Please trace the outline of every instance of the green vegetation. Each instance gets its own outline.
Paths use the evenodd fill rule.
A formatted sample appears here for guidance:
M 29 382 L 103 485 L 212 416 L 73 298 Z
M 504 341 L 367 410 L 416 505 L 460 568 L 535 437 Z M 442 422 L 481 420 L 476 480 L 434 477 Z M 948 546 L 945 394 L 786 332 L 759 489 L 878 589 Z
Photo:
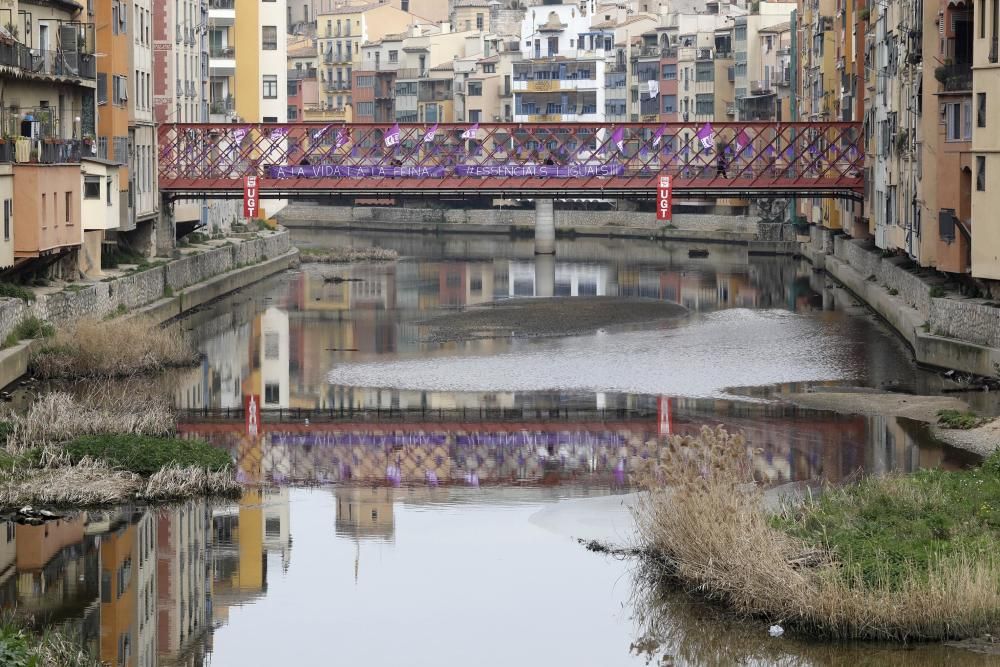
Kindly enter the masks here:
M 888 291 L 889 295 L 893 296 L 897 296 L 899 293 L 897 289 L 895 288 L 890 288 Z
M 71 637 L 53 631 L 37 634 L 30 630 L 26 620 L 7 612 L 0 620 L 0 665 L 7 667 L 98 667 L 101 663 L 83 650 L 82 643 Z
M 35 301 L 35 294 L 22 286 L 10 283 L 0 283 L 0 297 L 15 298 L 27 301 Z
M 906 476 L 867 479 L 858 484 L 826 493 L 802 506 L 799 511 L 775 520 L 775 526 L 819 548 L 828 549 L 836 555 L 842 567 L 841 576 L 846 585 L 870 588 L 885 587 L 895 591 L 918 580 L 924 583 L 937 564 L 962 558 L 975 558 L 995 553 L 1000 543 L 1000 452 L 988 458 L 980 468 L 962 471 L 925 470 Z
M 18 344 L 22 340 L 49 338 L 55 335 L 55 328 L 50 324 L 41 320 L 34 316 L 29 316 L 21 321 L 8 335 L 3 343 L 3 348 L 8 348 Z
M 169 285 L 165 285 L 163 292 L 163 297 L 168 298 L 172 298 L 174 295 L 174 289 Z
M 946 292 L 940 285 L 935 285 L 930 288 L 929 292 L 929 296 L 933 298 L 940 298 L 945 296 Z
M 643 554 L 661 579 L 724 604 L 739 617 L 764 618 L 803 633 L 834 639 L 935 640 L 976 637 L 1000 631 L 1000 469 L 1000 452 L 990 456 L 980 468 L 954 472 L 935 470 L 865 480 L 786 507 L 776 516 L 765 508 L 761 489 L 754 484 L 745 441 L 720 429 L 703 431 L 699 437 L 675 436 L 653 450 L 640 471 L 649 492 L 636 511 Z
M 112 467 L 129 471 L 145 476 L 150 476 L 169 466 L 196 467 L 215 472 L 223 471 L 232 464 L 230 454 L 203 441 L 164 437 L 133 435 L 80 436 L 68 443 L 65 448 L 72 462 L 76 463 L 87 457 L 107 462 Z
M 976 428 L 988 421 L 972 412 L 948 409 L 937 411 L 938 423 L 942 428 L 964 430 Z

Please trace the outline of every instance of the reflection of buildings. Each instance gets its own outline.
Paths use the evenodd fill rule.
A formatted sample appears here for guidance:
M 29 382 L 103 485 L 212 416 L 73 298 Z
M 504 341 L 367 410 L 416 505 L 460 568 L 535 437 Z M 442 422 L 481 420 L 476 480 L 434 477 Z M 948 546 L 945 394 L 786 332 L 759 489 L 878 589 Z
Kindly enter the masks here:
M 289 404 L 289 319 L 286 313 L 276 308 L 268 308 L 260 319 L 261 334 L 260 369 L 262 391 L 257 393 L 262 397 L 262 407 L 267 408 L 287 408 Z
M 99 659 L 106 664 L 129 666 L 138 665 L 136 613 L 137 582 L 136 541 L 136 527 L 124 520 L 113 522 L 111 531 L 101 536 L 100 547 L 100 569 L 101 593 L 100 616 L 101 622 Z
M 205 663 L 205 648 L 202 641 L 212 626 L 212 572 L 207 559 L 207 553 L 211 543 L 209 505 L 203 500 L 193 500 L 158 512 L 155 516 L 156 603 L 157 654 L 161 657 L 160 662 L 194 667 Z
M 391 488 L 382 488 L 350 486 L 337 488 L 334 493 L 336 500 L 336 513 L 335 526 L 337 536 L 359 539 L 371 539 L 392 541 L 394 531 L 393 492 Z

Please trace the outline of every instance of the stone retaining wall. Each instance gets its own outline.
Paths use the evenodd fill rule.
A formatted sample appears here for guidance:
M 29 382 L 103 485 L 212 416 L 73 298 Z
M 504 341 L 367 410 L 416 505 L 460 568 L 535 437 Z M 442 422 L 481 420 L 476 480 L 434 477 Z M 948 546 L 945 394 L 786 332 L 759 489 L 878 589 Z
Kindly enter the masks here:
M 896 258 L 884 259 L 877 250 L 866 248 L 863 241 L 839 236 L 834 239 L 834 255 L 839 259 L 846 262 L 865 278 L 871 280 L 874 276 L 874 282 L 896 292 L 909 306 L 915 308 L 924 318 L 929 318 L 931 309 L 930 285 L 917 276 L 895 265 L 903 260 Z
M 163 298 L 167 287 L 176 292 L 191 285 L 202 282 L 240 266 L 252 265 L 287 253 L 291 247 L 289 231 L 281 231 L 274 234 L 188 256 L 148 270 L 87 286 L 75 291 L 66 291 L 40 296 L 33 303 L 26 303 L 18 299 L 0 299 L 0 342 L 26 317 L 34 316 L 60 326 L 84 317 L 102 319 L 121 310 L 130 311 Z
M 384 223 L 391 224 L 463 224 L 517 226 L 532 226 L 536 216 L 533 210 L 496 208 L 476 210 L 454 209 L 440 209 L 289 205 L 278 216 L 283 225 L 294 226 L 296 222 L 330 222 L 342 224 Z M 591 227 L 620 227 L 654 229 L 664 227 L 663 223 L 657 221 L 653 212 L 564 210 L 556 209 L 555 214 L 556 228 L 569 229 Z M 707 214 L 691 214 L 675 213 L 671 224 L 679 230 L 758 233 L 758 225 L 755 217 Z M 774 236 L 774 230 L 769 230 L 768 234 Z
M 929 332 L 935 335 L 954 338 L 1000 349 L 1000 308 L 986 305 L 986 301 L 971 299 L 943 298 L 933 298 L 931 302 L 930 316 L 928 322 Z

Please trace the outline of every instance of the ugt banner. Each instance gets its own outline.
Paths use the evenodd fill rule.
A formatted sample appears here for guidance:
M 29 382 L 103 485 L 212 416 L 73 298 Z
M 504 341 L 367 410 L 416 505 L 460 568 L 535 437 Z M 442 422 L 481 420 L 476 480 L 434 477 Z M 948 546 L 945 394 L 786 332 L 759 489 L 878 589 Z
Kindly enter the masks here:
M 259 203 L 259 192 L 256 176 L 244 176 L 244 205 L 243 214 L 244 218 L 253 219 L 258 217 Z
M 657 191 L 657 220 L 662 221 L 670 221 L 672 216 L 672 191 L 671 176 L 659 176 L 659 185 Z

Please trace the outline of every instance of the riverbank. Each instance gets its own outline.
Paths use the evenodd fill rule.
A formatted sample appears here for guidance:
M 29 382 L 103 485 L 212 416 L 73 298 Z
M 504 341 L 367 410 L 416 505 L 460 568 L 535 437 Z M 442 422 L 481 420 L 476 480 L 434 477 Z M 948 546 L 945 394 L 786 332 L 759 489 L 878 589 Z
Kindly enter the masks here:
M 813 230 L 810 241 L 801 245 L 801 254 L 817 268 L 823 270 L 868 306 L 892 327 L 910 347 L 918 364 L 970 373 L 978 376 L 995 377 L 1000 371 L 1000 307 L 984 299 L 966 298 L 948 291 L 943 279 L 930 274 L 909 269 L 905 258 L 885 257 L 870 243 L 841 236 L 834 237 L 822 230 Z
M 868 391 L 839 392 L 835 391 L 780 393 L 779 398 L 804 408 L 836 412 L 842 414 L 888 417 L 900 417 L 925 423 L 934 437 L 950 446 L 969 451 L 981 457 L 988 456 L 1000 448 L 1000 419 L 988 420 L 978 427 L 967 429 L 948 428 L 940 423 L 940 415 L 942 411 L 970 412 L 970 405 L 954 396 L 923 396 L 888 392 Z
M 689 241 L 710 244 L 732 244 L 745 246 L 754 254 L 792 255 L 799 251 L 791 225 L 769 224 L 755 221 L 750 217 L 701 214 L 676 214 L 669 226 L 657 221 L 653 213 L 629 211 L 589 211 L 557 209 L 554 213 L 557 238 L 632 238 L 663 241 Z M 531 237 L 534 233 L 535 212 L 530 209 L 416 209 L 377 207 L 345 207 L 290 204 L 276 216 L 284 227 L 296 229 L 317 229 L 418 234 L 463 234 L 521 236 Z
M 993 506 L 1000 503 L 1000 455 L 992 455 L 980 468 L 950 472 L 932 470 L 906 475 L 874 478 L 789 505 L 775 516 L 764 506 L 762 490 L 754 483 L 743 438 L 719 430 L 704 429 L 699 437 L 674 437 L 650 457 L 644 474 L 649 493 L 637 513 L 641 554 L 661 579 L 718 602 L 739 617 L 761 619 L 809 636 L 843 640 L 928 641 L 976 637 L 995 632 L 1000 624 L 1000 566 L 994 556 L 1000 537 L 993 522 Z
M 70 284 L 59 290 L 45 290 L 30 301 L 14 298 L 0 299 L 0 340 L 6 339 L 22 322 L 31 318 L 49 323 L 58 329 L 84 318 L 98 319 L 139 316 L 158 323 L 164 323 L 221 297 L 288 269 L 297 261 L 298 251 L 290 244 L 290 233 L 286 230 L 251 234 L 210 244 L 188 246 L 180 258 L 155 260 L 146 266 L 137 266 L 121 275 L 108 277 L 98 282 Z M 26 373 L 34 341 L 25 340 L 0 351 L 0 387 L 7 386 Z

